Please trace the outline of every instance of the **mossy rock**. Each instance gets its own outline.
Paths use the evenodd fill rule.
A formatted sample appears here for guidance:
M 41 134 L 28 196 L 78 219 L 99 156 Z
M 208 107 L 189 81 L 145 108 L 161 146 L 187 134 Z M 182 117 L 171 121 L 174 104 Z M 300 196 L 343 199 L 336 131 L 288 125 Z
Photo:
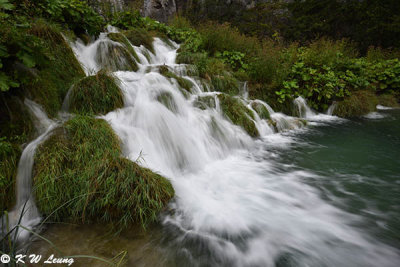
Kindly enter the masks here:
M 95 75 L 83 78 L 72 87 L 69 100 L 69 111 L 73 113 L 88 114 L 105 114 L 118 108 L 124 107 L 123 96 L 121 90 L 117 84 L 116 78 L 102 71 Z
M 168 202 L 174 195 L 174 189 L 167 179 L 127 159 L 121 157 L 120 141 L 106 121 L 86 116 L 78 115 L 56 130 L 44 143 L 40 145 L 35 156 L 34 173 L 34 185 L 37 204 L 44 217 L 49 216 L 49 220 L 88 223 L 95 221 L 109 223 L 118 229 L 131 225 L 139 223 L 144 227 L 157 219 L 158 213 L 164 209 Z
M 209 108 L 216 108 L 215 96 L 198 96 L 196 100 L 195 100 L 193 104 L 194 106 L 203 110 L 205 110 Z
M 184 78 L 178 76 L 171 71 L 167 66 L 164 65 L 159 67 L 159 71 L 161 75 L 165 76 L 167 78 L 171 79 L 175 79 L 178 83 L 180 87 L 181 91 L 184 95 L 186 98 L 188 95 L 188 93 L 191 93 L 191 89 L 193 85 L 194 84 L 190 81 Z
M 140 60 L 134 49 L 124 34 L 120 33 L 108 33 L 108 35 L 107 36 L 112 40 L 119 43 L 125 47 L 128 51 L 136 60 L 136 61 L 140 61 Z
M 224 94 L 220 94 L 218 97 L 220 101 L 220 104 L 223 114 L 232 121 L 232 123 L 241 127 L 252 137 L 258 137 L 259 133 L 257 129 L 253 120 L 254 119 L 254 115 L 251 110 L 246 107 L 240 100 L 234 97 Z
M 123 33 L 127 38 L 134 46 L 138 46 L 142 45 L 147 48 L 147 49 L 153 53 L 154 53 L 153 41 L 153 37 L 151 33 L 144 29 L 135 28 L 123 32 Z
M 333 115 L 346 118 L 352 117 L 356 117 L 361 116 L 367 114 L 376 110 L 376 106 L 379 102 L 377 96 L 373 92 L 364 90 L 359 90 L 361 91 L 356 91 L 352 93 L 352 95 L 339 102 L 338 103 L 333 113 Z
M 253 102 L 252 101 L 251 106 L 257 113 L 258 115 L 261 119 L 269 120 L 270 118 L 271 120 L 270 113 L 268 110 L 263 104 L 255 102 Z
M 100 65 L 102 69 L 110 71 L 138 71 L 138 66 L 135 60 L 134 55 L 132 55 L 126 46 L 122 44 L 118 43 L 113 43 L 107 40 L 99 43 L 98 48 L 95 59 L 98 65 Z
M 178 107 L 171 93 L 169 92 L 162 92 L 157 96 L 157 100 L 161 103 L 167 108 L 174 113 L 175 113 L 178 111 Z
M 23 84 L 26 96 L 43 106 L 47 114 L 51 117 L 56 116 L 62 105 L 65 96 L 73 83 L 85 76 L 85 74 L 81 66 L 69 45 L 61 34 L 61 30 L 56 26 L 42 20 L 38 20 L 30 26 L 29 33 L 35 35 L 42 41 L 40 45 L 43 52 L 45 60 L 39 62 L 31 72 L 26 74 L 26 83 Z

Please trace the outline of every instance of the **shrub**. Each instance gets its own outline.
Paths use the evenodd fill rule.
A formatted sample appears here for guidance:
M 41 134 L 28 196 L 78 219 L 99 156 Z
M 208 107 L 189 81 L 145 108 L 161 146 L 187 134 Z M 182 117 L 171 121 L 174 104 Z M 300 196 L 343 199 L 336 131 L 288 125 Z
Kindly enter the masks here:
M 251 110 L 250 110 L 238 99 L 234 97 L 224 94 L 217 95 L 218 96 L 223 114 L 234 124 L 239 126 L 243 128 L 251 137 L 256 137 L 260 135 L 257 129 L 253 120 L 254 119 L 254 115 Z
M 93 76 L 86 77 L 82 79 L 72 87 L 69 100 L 69 111 L 74 113 L 87 114 L 105 114 L 115 109 L 123 107 L 123 96 L 117 82 L 116 78 L 102 71 Z
M 119 140 L 105 120 L 97 119 L 86 116 L 76 116 L 61 127 L 39 147 L 35 157 L 34 174 L 34 181 L 36 198 L 39 209 L 45 215 L 56 221 L 62 220 L 86 223 L 93 221 L 99 221 L 112 224 L 118 229 L 134 223 L 140 223 L 143 227 L 156 220 L 157 215 L 174 195 L 174 190 L 167 179 L 122 157 Z
M 38 4 L 40 6 L 43 8 L 44 15 L 53 21 L 64 24 L 70 29 L 79 34 L 83 33 L 87 33 L 91 35 L 98 35 L 103 28 L 105 23 L 102 17 L 98 14 L 90 7 L 86 1 L 74 0 L 40 0 Z
M 209 22 L 204 24 L 198 29 L 203 41 L 202 48 L 206 51 L 212 56 L 216 54 L 216 52 L 233 51 L 237 51 L 252 56 L 260 47 L 259 41 L 253 37 L 248 37 L 240 33 L 236 28 L 232 28 L 229 24 L 220 24 L 212 22 Z

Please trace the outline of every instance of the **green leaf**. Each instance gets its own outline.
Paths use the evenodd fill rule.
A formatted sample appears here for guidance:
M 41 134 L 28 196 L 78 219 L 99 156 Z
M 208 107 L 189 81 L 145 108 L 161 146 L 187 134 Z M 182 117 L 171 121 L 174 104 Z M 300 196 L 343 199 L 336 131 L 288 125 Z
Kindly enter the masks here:
M 17 54 L 17 56 L 23 63 L 25 65 L 30 68 L 34 67 L 36 64 L 32 56 L 29 54 L 23 51 L 19 51 Z

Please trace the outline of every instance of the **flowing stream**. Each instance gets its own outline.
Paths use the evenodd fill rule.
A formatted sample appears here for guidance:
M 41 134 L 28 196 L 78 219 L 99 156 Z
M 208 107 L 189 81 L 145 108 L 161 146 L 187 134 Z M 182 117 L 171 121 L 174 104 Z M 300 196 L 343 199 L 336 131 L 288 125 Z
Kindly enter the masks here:
M 38 137 L 28 144 L 24 149 L 18 164 L 16 183 L 16 204 L 12 211 L 8 214 L 8 221 L 9 229 L 2 229 L 4 233 L 19 225 L 23 227 L 17 227 L 17 240 L 22 241 L 26 240 L 30 234 L 30 230 L 38 224 L 41 220 L 40 214 L 36 206 L 32 189 L 32 171 L 34 160 L 35 151 L 39 144 L 45 140 L 50 133 L 58 124 L 54 121 L 49 119 L 43 110 L 40 105 L 28 99 L 25 99 L 24 103 L 28 108 L 33 118 Z
M 299 119 L 275 112 L 264 101 L 247 99 L 246 84 L 242 87 L 243 97 L 238 98 L 251 109 L 253 102 L 263 105 L 270 113 L 275 126 L 255 114 L 254 120 L 261 137 L 256 139 L 249 137 L 243 129 L 234 125 L 223 115 L 216 92 L 197 78 L 189 76 L 187 70 L 191 67 L 175 63 L 178 44 L 168 44 L 155 37 L 154 54 L 143 47 L 133 47 L 141 60 L 138 72 L 114 71 L 115 76 L 120 80 L 126 106 L 104 116 L 121 139 L 124 156 L 169 178 L 176 190 L 176 197 L 161 216 L 161 224 L 140 237 L 130 237 L 131 233 L 108 242 L 88 238 L 102 232 L 102 226 L 67 230 L 63 227 L 49 230 L 48 236 L 65 243 L 62 248 L 71 250 L 75 241 L 79 253 L 112 254 L 115 249 L 129 249 L 128 265 L 169 266 L 397 266 L 400 261 L 399 250 L 399 159 L 400 144 L 398 131 L 391 130 L 390 136 L 374 140 L 373 134 L 363 141 L 359 134 L 367 135 L 377 122 L 368 117 L 355 122 L 344 120 L 312 111 L 301 97 L 295 100 L 300 117 L 309 120 L 308 127 L 304 128 Z M 79 42 L 73 45 L 74 51 L 88 74 L 94 73 L 102 68 L 111 47 L 120 46 L 102 34 L 98 40 L 86 46 Z M 177 81 L 163 76 L 158 71 L 158 66 L 165 66 L 177 75 L 187 78 L 192 82 L 191 94 L 185 97 Z M 382 142 L 391 147 L 387 161 L 373 157 Z M 202 96 L 211 96 L 213 104 L 204 109 L 197 108 L 196 103 Z M 400 117 L 397 111 L 379 111 L 393 113 L 384 118 L 392 118 L 391 123 L 399 130 Z M 369 152 L 374 162 L 362 161 Z M 355 147 L 351 140 L 365 143 Z M 374 190 L 379 191 L 380 198 L 375 199 Z M 381 198 L 388 202 L 379 208 Z M 125 64 L 122 57 L 117 65 Z M 140 256 L 129 248 L 140 251 Z M 45 251 L 43 244 L 38 250 Z M 88 240 L 97 240 L 97 245 Z

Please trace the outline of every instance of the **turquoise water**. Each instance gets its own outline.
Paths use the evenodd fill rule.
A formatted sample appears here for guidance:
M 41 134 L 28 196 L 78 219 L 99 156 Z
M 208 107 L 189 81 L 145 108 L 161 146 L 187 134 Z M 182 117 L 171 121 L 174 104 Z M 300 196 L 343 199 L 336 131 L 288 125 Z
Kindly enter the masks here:
M 296 169 L 310 170 L 319 175 L 315 179 L 309 177 L 303 181 L 319 189 L 324 199 L 330 203 L 348 212 L 362 216 L 363 222 L 356 226 L 363 231 L 368 232 L 376 238 L 395 247 L 400 248 L 400 110 L 379 111 L 386 117 L 375 119 L 362 118 L 351 120 L 317 123 L 317 126 L 310 126 L 308 130 L 300 134 L 296 134 L 292 136 L 296 141 L 291 144 L 289 149 L 275 149 L 281 162 L 294 165 Z

